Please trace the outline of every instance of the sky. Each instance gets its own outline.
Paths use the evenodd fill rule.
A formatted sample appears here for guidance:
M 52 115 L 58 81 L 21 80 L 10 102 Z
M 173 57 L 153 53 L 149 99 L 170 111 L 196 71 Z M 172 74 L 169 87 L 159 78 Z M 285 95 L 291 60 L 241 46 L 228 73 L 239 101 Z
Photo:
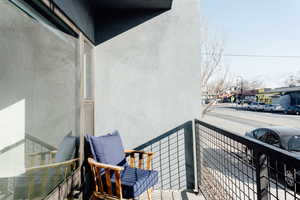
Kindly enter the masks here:
M 283 56 L 299 56 L 299 58 L 274 58 L 242 57 L 224 57 L 224 63 L 229 69 L 231 76 L 241 76 L 245 79 L 257 79 L 265 81 L 265 87 L 277 87 L 281 86 L 284 79 L 290 75 L 300 71 L 300 0 L 207 0 L 201 0 L 201 11 L 203 19 L 209 31 L 212 35 L 216 35 L 224 41 L 224 54 L 260 55 Z

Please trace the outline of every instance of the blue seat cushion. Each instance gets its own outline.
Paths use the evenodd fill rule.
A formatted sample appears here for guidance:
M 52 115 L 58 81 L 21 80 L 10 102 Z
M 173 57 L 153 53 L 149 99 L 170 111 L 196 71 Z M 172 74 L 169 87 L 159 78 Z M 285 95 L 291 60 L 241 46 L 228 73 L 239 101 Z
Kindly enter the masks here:
M 143 193 L 148 189 L 154 186 L 158 181 L 158 172 L 154 170 L 145 170 L 136 168 L 132 168 L 126 165 L 123 171 L 122 170 L 121 177 L 122 191 L 123 197 L 128 199 L 133 198 L 135 198 L 139 196 Z M 115 191 L 115 175 L 113 175 L 111 179 L 114 189 Z
M 119 166 L 124 164 L 125 156 L 124 149 L 122 143 L 121 138 L 118 132 L 119 131 L 113 131 L 115 132 L 102 136 L 87 136 L 88 139 L 90 144 L 91 152 L 94 158 L 97 162 L 113 165 L 119 165 Z

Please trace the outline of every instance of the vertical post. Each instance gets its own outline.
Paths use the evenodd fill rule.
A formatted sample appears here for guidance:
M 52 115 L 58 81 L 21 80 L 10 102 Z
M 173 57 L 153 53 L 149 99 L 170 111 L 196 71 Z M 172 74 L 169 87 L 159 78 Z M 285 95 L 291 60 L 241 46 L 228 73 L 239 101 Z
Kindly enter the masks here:
M 83 99 L 83 92 L 84 88 L 83 77 L 83 67 L 84 63 L 83 63 L 84 45 L 84 39 L 82 33 L 79 33 L 78 46 L 78 55 L 77 53 L 78 59 L 78 63 L 80 71 L 80 92 L 79 96 L 80 102 L 80 129 L 79 127 L 80 133 L 80 144 L 79 149 L 80 163 L 80 167 L 83 163 L 84 157 L 84 115 Z
M 193 129 L 193 125 L 192 121 L 190 121 L 186 123 L 184 130 L 185 151 L 185 158 L 186 176 L 186 183 L 187 189 L 194 190 L 195 190 L 195 176 L 194 169 L 195 171 L 194 162 L 194 144 Z
M 199 134 L 195 132 L 199 131 L 198 130 L 196 127 L 196 120 L 194 120 L 192 121 L 193 137 L 193 150 L 194 166 L 194 178 L 195 182 L 194 191 L 195 193 L 199 193 L 198 176 L 198 162 L 197 157 L 198 159 L 197 150 L 198 146 L 197 145 L 197 141 L 198 137 L 196 137 L 196 134 Z
M 265 154 L 262 154 L 256 151 L 254 151 L 254 160 L 256 176 L 257 195 L 257 199 L 260 200 L 268 200 L 269 198 L 268 191 L 269 187 L 268 178 L 268 171 L 267 158 Z
M 196 160 L 196 164 L 197 182 L 197 186 L 196 184 L 198 190 L 201 185 L 202 178 L 202 174 L 203 156 L 203 151 L 201 141 L 200 130 L 199 123 L 198 125 L 197 120 L 193 120 L 195 121 L 194 126 L 195 138 L 195 142 Z
M 83 99 L 83 91 L 84 87 L 83 78 L 83 68 L 84 62 L 83 64 L 84 44 L 84 38 L 82 33 L 80 31 L 79 36 L 79 37 L 77 45 L 78 45 L 77 50 L 78 50 L 77 55 L 78 67 L 79 71 L 80 89 L 78 97 L 79 97 L 79 106 L 80 104 L 79 113 L 79 121 L 80 119 L 79 128 L 79 136 L 80 140 L 79 145 L 79 157 L 80 159 L 79 168 L 81 168 L 80 175 L 81 179 L 80 177 L 79 185 L 82 186 L 83 182 L 85 182 L 85 168 L 83 167 L 82 166 L 84 162 L 84 117 Z

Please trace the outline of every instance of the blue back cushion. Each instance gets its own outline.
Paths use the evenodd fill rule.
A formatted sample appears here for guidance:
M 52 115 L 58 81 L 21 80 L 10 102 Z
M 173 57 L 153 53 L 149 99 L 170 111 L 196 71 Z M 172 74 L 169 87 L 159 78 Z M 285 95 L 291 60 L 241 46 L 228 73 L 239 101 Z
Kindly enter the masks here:
M 76 145 L 76 137 L 74 136 L 68 135 L 66 136 L 65 136 L 63 140 L 60 144 L 58 148 L 58 152 L 56 153 L 54 163 L 61 162 L 67 161 L 73 159 L 75 155 Z
M 90 144 L 91 151 L 95 160 L 102 163 L 113 165 L 122 165 L 124 164 L 125 156 L 124 150 L 120 136 L 118 132 L 119 131 L 113 131 L 115 132 L 102 136 L 97 136 L 99 137 L 93 136 L 87 136 L 88 139 Z

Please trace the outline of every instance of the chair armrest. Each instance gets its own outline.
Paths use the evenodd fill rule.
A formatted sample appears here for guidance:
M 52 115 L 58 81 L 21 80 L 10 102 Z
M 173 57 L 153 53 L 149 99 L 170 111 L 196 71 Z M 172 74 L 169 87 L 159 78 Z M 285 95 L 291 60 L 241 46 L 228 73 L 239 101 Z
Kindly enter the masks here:
M 137 150 L 124 150 L 125 154 L 130 154 L 135 153 L 142 154 L 153 155 L 154 153 L 153 152 L 149 152 Z
M 89 164 L 94 166 L 98 168 L 108 169 L 116 171 L 120 171 L 124 170 L 124 168 L 119 166 L 111 165 L 97 162 L 93 159 L 92 158 L 88 158 L 88 160 Z
M 130 156 L 130 165 L 131 167 L 135 167 L 135 154 L 139 154 L 138 167 L 138 168 L 142 169 L 143 168 L 144 156 L 145 155 L 147 155 L 147 161 L 146 168 L 147 170 L 151 170 L 152 169 L 151 165 L 154 153 L 153 152 L 149 152 L 137 150 L 125 150 L 124 153 Z
M 122 167 L 106 164 L 97 162 L 93 159 L 92 158 L 88 158 L 88 162 L 91 168 L 94 177 L 95 187 L 94 195 L 97 197 L 104 199 L 107 199 L 105 195 L 103 197 L 103 193 L 104 194 L 112 195 L 113 191 L 112 192 L 111 171 L 113 171 L 115 175 L 116 187 L 115 194 L 118 198 L 115 199 L 122 199 L 122 195 L 121 176 L 121 171 L 125 169 Z M 105 181 L 106 187 L 104 187 L 103 181 L 104 181 L 101 176 L 103 175 L 100 170 L 100 169 L 104 169 L 105 173 Z

